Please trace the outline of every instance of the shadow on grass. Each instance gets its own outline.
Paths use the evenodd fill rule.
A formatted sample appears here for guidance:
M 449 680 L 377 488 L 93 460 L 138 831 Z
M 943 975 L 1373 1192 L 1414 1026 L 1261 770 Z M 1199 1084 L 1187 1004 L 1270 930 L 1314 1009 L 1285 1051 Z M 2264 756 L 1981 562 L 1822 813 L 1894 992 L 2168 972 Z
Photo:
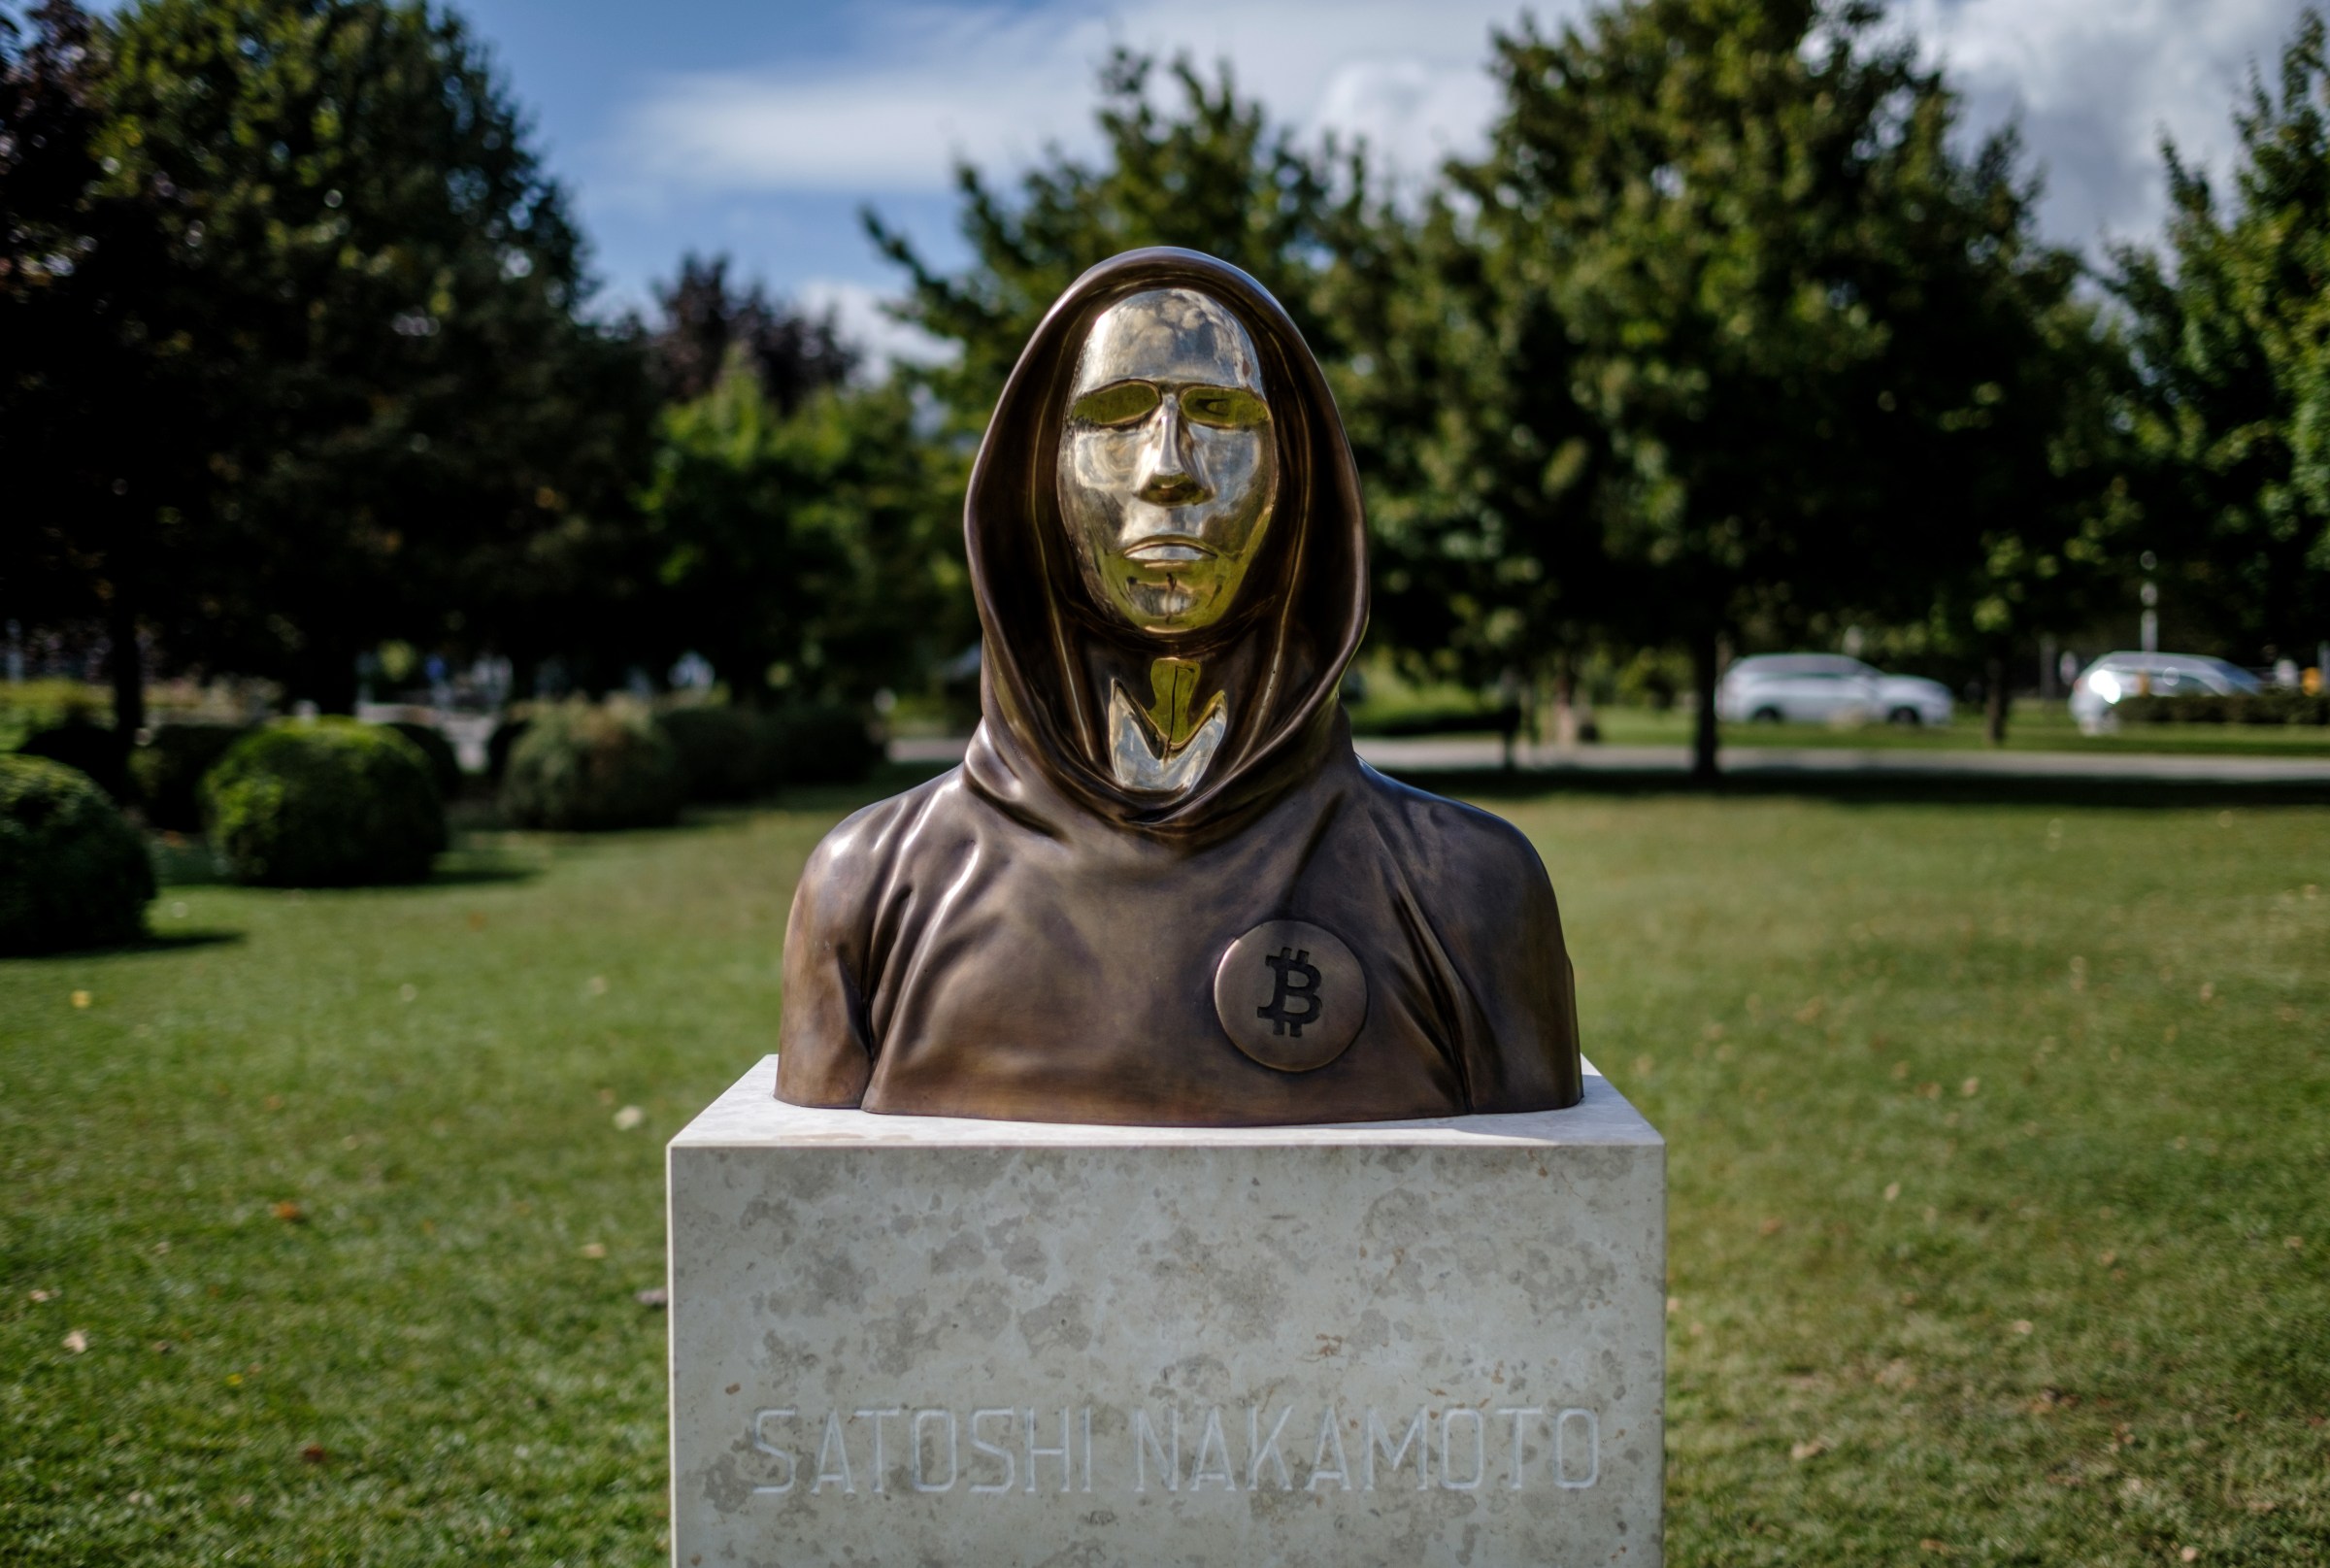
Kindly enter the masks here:
M 204 929 L 151 934 L 128 942 L 0 955 L 0 961 L 64 959 L 110 956 L 124 956 L 196 950 L 226 945 L 240 945 L 248 940 L 247 933 L 238 930 Z
M 1568 795 L 1582 798 L 1792 798 L 1850 805 L 1940 805 L 1983 808 L 2001 806 L 2142 809 L 2330 805 L 2330 784 L 2303 782 L 2043 777 L 1758 771 L 1725 776 L 1704 784 L 1668 770 L 1383 770 L 1412 786 L 1442 795 L 1497 801 Z
M 460 850 L 442 854 L 427 881 L 408 885 L 416 890 L 463 885 L 512 884 L 530 882 L 540 877 L 545 868 L 540 861 L 497 851 Z

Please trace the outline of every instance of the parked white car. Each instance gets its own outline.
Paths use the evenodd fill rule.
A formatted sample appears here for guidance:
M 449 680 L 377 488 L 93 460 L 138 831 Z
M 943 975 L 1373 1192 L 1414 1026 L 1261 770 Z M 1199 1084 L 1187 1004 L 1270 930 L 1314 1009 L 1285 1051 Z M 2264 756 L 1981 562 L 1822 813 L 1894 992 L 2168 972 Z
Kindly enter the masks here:
M 2198 694 L 2226 695 L 2252 693 L 2262 690 L 2262 684 L 2247 670 L 2208 655 L 2124 651 L 2110 652 L 2090 664 L 2074 682 L 2069 701 L 2070 713 L 2084 734 L 2108 733 L 2118 728 L 2114 706 L 2126 698 L 2139 695 L 2174 696 Z
M 1733 663 L 1717 684 L 1716 717 L 1725 721 L 1845 723 L 1881 720 L 1904 725 L 1947 725 L 1953 713 L 1949 689 L 1931 679 L 1886 674 L 1857 659 L 1836 654 L 1790 653 L 1749 656 Z

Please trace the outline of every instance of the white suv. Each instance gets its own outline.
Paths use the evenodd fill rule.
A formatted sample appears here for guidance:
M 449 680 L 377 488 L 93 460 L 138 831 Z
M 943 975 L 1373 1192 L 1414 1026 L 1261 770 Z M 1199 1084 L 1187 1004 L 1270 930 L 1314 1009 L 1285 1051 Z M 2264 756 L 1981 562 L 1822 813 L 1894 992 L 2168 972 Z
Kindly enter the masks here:
M 1716 714 L 1723 721 L 1860 722 L 1879 720 L 1913 726 L 1949 724 L 1952 711 L 1951 693 L 1940 683 L 1922 678 L 1886 674 L 1855 658 L 1834 654 L 1793 653 L 1748 656 L 1734 663 L 1717 684 Z
M 2070 712 L 2083 734 L 2110 733 L 2117 728 L 2116 703 L 2131 696 L 2227 695 L 2254 693 L 2262 689 L 2262 684 L 2248 672 L 2220 659 L 2203 655 L 2124 651 L 2110 652 L 2092 663 L 2075 680 L 2069 701 Z

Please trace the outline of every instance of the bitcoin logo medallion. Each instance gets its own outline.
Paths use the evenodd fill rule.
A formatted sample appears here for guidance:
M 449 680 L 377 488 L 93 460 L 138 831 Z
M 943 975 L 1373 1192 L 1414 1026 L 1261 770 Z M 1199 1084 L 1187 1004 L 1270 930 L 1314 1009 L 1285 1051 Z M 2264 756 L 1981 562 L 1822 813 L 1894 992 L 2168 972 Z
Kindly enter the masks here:
M 1366 979 L 1354 954 L 1340 939 L 1319 926 L 1297 920 L 1273 920 L 1254 927 L 1230 946 L 1216 969 L 1214 990 L 1217 1015 L 1231 1041 L 1247 1055 L 1263 1065 L 1288 1073 L 1311 1071 L 1336 1059 L 1348 1048 L 1365 1020 L 1368 999 Z

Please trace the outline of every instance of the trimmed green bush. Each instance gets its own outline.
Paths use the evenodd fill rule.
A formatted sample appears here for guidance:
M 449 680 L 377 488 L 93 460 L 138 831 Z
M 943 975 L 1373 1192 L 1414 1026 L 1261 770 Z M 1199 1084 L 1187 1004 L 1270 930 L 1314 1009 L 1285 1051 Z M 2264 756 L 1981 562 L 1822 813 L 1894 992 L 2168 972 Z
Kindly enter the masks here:
M 424 881 L 448 838 L 442 801 L 425 755 L 394 730 L 345 718 L 279 720 L 240 740 L 206 777 L 201 790 L 212 847 L 234 880 L 245 884 L 288 886 L 362 885 Z
M 403 736 L 418 749 L 428 762 L 442 798 L 449 801 L 458 795 L 463 782 L 463 775 L 455 749 L 442 730 L 430 724 L 393 719 L 383 726 Z
M 2330 693 L 2310 694 L 2292 688 L 2275 687 L 2257 692 L 2227 695 L 2204 693 L 2131 696 L 2117 703 L 2113 711 L 2125 723 L 2183 723 L 2271 725 L 2330 725 Z
M 883 746 L 873 738 L 865 718 L 855 708 L 841 704 L 802 704 L 778 711 L 768 721 L 774 776 L 783 784 L 849 784 L 863 781 L 885 755 Z
M 684 783 L 675 746 L 641 704 L 616 699 L 602 705 L 574 699 L 536 706 L 528 728 L 513 749 L 499 790 L 502 813 L 516 826 L 562 831 L 595 831 L 669 824 L 676 819 L 683 798 Z
M 209 722 L 169 722 L 156 727 L 146 743 L 130 753 L 129 770 L 141 795 L 148 820 L 152 826 L 178 832 L 198 832 L 202 827 L 199 786 L 204 776 L 249 730 L 248 725 Z
M 735 802 L 752 799 L 772 785 L 768 725 L 749 710 L 726 706 L 675 708 L 660 715 L 658 723 L 678 753 L 688 800 L 702 802 Z
M 155 892 L 155 879 L 144 841 L 106 793 L 86 775 L 50 759 L 0 754 L 0 953 L 15 954 L 123 944 L 139 939 L 145 933 L 145 908 Z
M 59 725 L 32 734 L 18 750 L 19 754 L 56 761 L 86 775 L 116 802 L 127 803 L 133 798 L 127 764 L 128 741 L 110 727 L 75 717 Z

